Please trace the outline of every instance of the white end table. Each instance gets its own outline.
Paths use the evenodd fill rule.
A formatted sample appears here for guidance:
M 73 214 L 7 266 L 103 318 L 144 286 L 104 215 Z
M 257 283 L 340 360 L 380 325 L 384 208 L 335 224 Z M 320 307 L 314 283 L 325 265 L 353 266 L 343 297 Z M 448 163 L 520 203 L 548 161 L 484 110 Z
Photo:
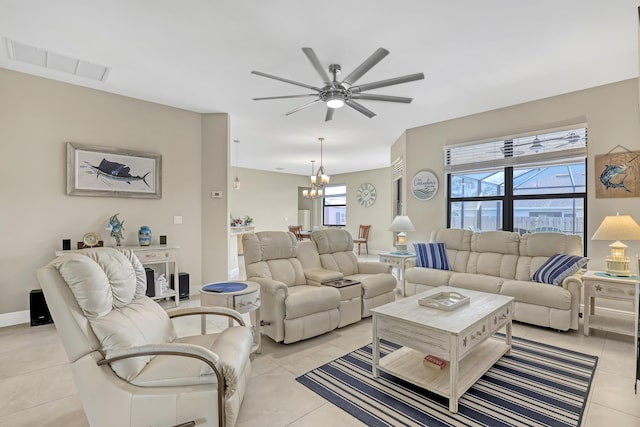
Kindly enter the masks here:
M 220 292 L 220 293 L 204 291 L 201 287 L 200 292 L 200 298 L 201 306 L 215 306 L 231 308 L 242 314 L 249 313 L 254 331 L 254 344 L 252 351 L 259 353 L 261 352 L 260 309 L 260 287 L 258 283 L 250 281 L 237 281 L 236 283 L 242 283 L 248 286 L 244 289 L 232 292 Z M 201 325 L 202 333 L 206 333 L 206 319 L 204 314 L 201 318 Z M 229 319 L 229 326 L 232 326 L 233 320 Z
M 588 271 L 583 274 L 582 279 L 584 286 L 584 335 L 588 336 L 591 329 L 596 329 L 613 332 L 626 335 L 635 336 L 635 323 L 633 319 L 621 319 L 599 314 L 595 314 L 596 298 L 600 298 L 623 301 L 628 301 L 632 304 L 635 304 L 635 290 L 637 281 L 637 277 L 626 277 L 610 276 L 603 272 L 593 271 Z
M 398 279 L 401 284 L 401 296 L 405 296 L 405 272 L 406 262 L 411 259 L 415 259 L 416 255 L 413 253 L 382 252 L 381 252 L 379 255 L 379 261 L 383 263 L 391 264 L 398 272 Z

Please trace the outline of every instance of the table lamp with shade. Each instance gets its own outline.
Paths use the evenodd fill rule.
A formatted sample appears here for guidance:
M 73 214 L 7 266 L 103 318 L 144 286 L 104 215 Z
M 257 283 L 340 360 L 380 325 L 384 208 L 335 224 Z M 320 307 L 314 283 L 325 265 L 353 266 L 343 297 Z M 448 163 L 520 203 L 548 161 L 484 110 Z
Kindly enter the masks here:
M 615 241 L 608 246 L 611 248 L 611 253 L 606 259 L 607 266 L 606 273 L 613 276 L 618 276 L 627 277 L 632 275 L 630 268 L 630 260 L 625 253 L 627 246 L 619 240 L 640 240 L 640 225 L 629 215 L 617 215 L 613 216 L 606 216 L 590 240 L 604 240 Z
M 389 230 L 393 232 L 397 232 L 397 238 L 395 247 L 398 254 L 408 254 L 407 246 L 406 241 L 406 231 L 415 231 L 415 228 L 409 217 L 404 215 L 397 215 L 394 219 L 389 229 Z

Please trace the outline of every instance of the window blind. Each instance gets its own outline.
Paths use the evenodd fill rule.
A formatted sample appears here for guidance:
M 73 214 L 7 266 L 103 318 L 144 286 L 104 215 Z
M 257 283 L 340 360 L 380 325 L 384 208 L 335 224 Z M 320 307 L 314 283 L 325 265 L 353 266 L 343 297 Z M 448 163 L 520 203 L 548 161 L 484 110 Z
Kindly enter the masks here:
M 445 146 L 445 171 L 449 173 L 486 170 L 514 166 L 525 166 L 543 164 L 550 164 L 560 161 L 564 162 L 574 159 L 584 159 L 587 154 L 587 126 L 549 131 L 544 131 L 534 134 L 487 141 L 465 143 Z
M 395 180 L 402 177 L 404 172 L 404 162 L 403 157 L 398 157 L 392 164 L 392 180 Z

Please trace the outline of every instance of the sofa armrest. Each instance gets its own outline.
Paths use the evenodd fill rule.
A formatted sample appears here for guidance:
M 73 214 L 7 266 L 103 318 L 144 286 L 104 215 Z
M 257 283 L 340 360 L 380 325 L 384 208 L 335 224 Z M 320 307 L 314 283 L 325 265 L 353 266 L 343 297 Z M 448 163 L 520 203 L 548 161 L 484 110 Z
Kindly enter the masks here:
M 282 301 L 286 298 L 288 294 L 288 288 L 286 284 L 282 282 L 267 278 L 259 277 L 252 277 L 247 279 L 248 280 L 256 282 L 260 285 L 261 292 L 266 292 L 275 296 L 277 296 L 279 292 L 282 296 Z
M 574 274 L 564 279 L 561 285 L 566 289 L 573 293 L 574 289 L 579 294 L 582 286 L 582 282 L 581 275 L 577 274 Z
M 417 267 L 417 262 L 416 258 L 411 258 L 407 260 L 406 260 L 405 264 L 405 268 L 410 268 Z
M 358 262 L 358 272 L 364 274 L 371 274 L 388 273 L 392 273 L 392 266 L 393 265 L 379 262 Z
M 571 329 L 578 329 L 581 296 L 582 280 L 580 274 L 574 274 L 564 279 L 561 286 L 569 291 L 571 295 Z
M 343 278 L 343 274 L 341 272 L 337 271 L 320 268 L 316 268 L 314 269 L 304 270 L 304 272 L 308 285 L 314 285 L 319 286 L 323 282 L 334 280 L 339 280 Z

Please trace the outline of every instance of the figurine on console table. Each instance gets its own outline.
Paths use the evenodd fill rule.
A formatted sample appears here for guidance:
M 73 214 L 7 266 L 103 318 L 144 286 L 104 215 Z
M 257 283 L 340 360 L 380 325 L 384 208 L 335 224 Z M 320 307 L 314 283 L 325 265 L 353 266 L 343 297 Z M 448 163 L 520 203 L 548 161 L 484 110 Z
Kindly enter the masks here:
M 124 221 L 120 221 L 118 218 L 119 212 L 110 217 L 107 229 L 111 231 L 110 232 L 111 237 L 115 238 L 116 242 L 116 246 L 121 246 L 121 241 L 123 238 L 122 231 L 124 231 L 124 226 L 123 228 Z

